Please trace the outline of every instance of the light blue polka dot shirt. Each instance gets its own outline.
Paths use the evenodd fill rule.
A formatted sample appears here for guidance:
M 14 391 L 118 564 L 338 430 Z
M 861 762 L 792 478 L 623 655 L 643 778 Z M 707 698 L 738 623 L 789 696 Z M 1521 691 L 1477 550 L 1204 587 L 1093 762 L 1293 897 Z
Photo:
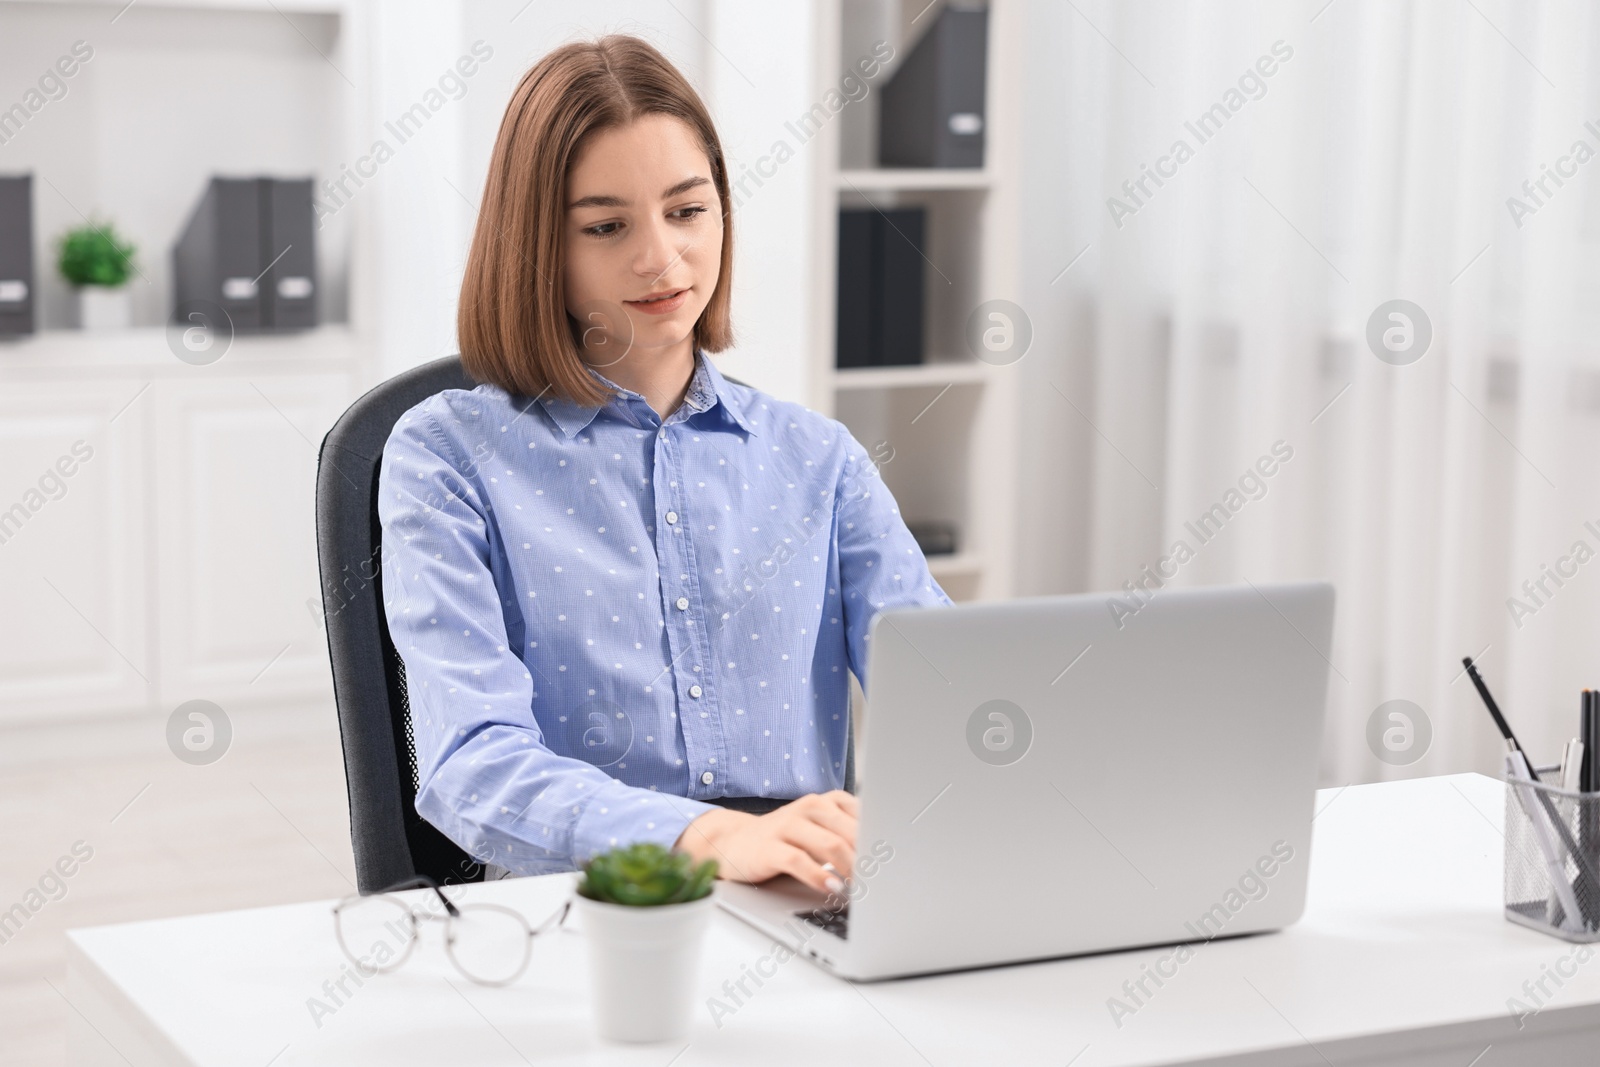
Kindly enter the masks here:
M 728 380 L 699 352 L 683 405 L 663 420 L 641 395 L 589 371 L 618 395 L 597 408 L 581 407 L 548 393 L 531 400 L 491 385 L 441 392 L 404 413 L 385 445 L 380 472 L 384 604 L 390 632 L 404 663 L 419 765 L 418 812 L 475 857 L 521 874 L 571 870 L 596 852 L 641 840 L 672 846 L 686 825 L 722 796 L 791 797 L 843 787 L 851 670 L 864 685 L 868 624 L 884 607 L 949 605 L 868 454 L 839 421 Z

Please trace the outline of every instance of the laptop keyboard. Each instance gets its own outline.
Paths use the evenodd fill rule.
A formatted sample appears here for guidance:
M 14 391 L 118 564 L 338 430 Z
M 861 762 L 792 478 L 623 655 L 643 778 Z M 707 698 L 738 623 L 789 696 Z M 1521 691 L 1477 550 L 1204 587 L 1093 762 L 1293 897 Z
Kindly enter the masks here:
M 849 905 L 846 903 L 837 910 L 825 908 L 808 909 L 795 912 L 795 915 L 816 926 L 843 939 L 847 938 Z

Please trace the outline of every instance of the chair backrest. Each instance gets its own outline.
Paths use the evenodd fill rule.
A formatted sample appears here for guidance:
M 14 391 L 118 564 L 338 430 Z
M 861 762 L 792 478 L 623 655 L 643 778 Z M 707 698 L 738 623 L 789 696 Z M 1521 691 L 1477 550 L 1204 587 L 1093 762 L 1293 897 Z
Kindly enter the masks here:
M 317 541 L 325 620 L 346 772 L 352 836 L 359 891 L 370 893 L 423 873 L 443 884 L 482 880 L 483 868 L 416 812 L 417 772 L 403 663 L 390 640 L 382 597 L 382 533 L 377 507 L 379 470 L 384 447 L 400 415 L 428 397 L 446 390 L 475 388 L 454 355 L 416 367 L 379 384 L 356 401 L 329 430 L 320 448 L 316 495 Z
M 444 884 L 483 880 L 484 867 L 415 812 L 418 772 L 403 662 L 389 637 L 382 595 L 382 531 L 376 506 L 382 451 L 400 415 L 428 397 L 449 389 L 476 387 L 454 355 L 406 371 L 370 389 L 341 416 L 324 438 L 319 455 L 315 508 L 323 607 L 343 749 L 358 889 L 369 894 L 422 874 Z M 854 792 L 854 742 L 849 729 L 844 788 Z

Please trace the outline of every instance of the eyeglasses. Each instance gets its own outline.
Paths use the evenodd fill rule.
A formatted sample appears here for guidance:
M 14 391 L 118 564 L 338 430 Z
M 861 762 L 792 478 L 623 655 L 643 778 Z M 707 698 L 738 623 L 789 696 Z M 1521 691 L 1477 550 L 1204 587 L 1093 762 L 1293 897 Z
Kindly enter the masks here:
M 343 952 L 364 976 L 391 972 L 405 962 L 418 941 L 422 921 L 444 922 L 445 951 L 458 971 L 473 983 L 490 986 L 506 986 L 522 975 L 530 962 L 533 939 L 563 924 L 571 907 L 570 899 L 535 929 L 515 910 L 494 903 L 453 903 L 431 877 L 418 876 L 371 895 L 347 896 L 333 908 L 336 936 Z M 391 894 L 416 887 L 434 890 L 418 908 Z

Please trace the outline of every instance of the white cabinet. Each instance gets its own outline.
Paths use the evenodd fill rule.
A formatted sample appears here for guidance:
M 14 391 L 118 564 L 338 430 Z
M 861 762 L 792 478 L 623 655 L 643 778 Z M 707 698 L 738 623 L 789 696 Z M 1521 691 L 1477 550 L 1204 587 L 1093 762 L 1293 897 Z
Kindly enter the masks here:
M 348 333 L 335 329 L 295 337 L 238 339 L 225 359 L 208 367 L 192 367 L 172 358 L 160 331 L 130 331 L 105 337 L 46 333 L 0 350 L 0 605 L 0 724 L 109 712 L 167 710 L 196 697 L 222 704 L 324 697 L 331 691 L 325 640 L 320 625 L 314 515 L 317 452 L 325 432 L 354 399 L 358 364 Z
M 147 409 L 137 395 L 142 383 L 129 379 L 80 382 L 6 382 L 0 393 L 0 567 L 0 724 L 88 708 L 124 710 L 142 706 L 152 695 L 147 523 L 149 497 L 144 457 Z
M 152 401 L 154 424 L 152 463 L 155 484 L 160 700 L 166 707 L 199 697 L 227 706 L 228 701 L 290 696 L 325 688 L 328 675 L 325 639 L 306 601 L 319 604 L 314 519 L 316 458 L 322 436 L 349 403 L 348 378 L 335 375 L 262 376 L 164 384 Z

